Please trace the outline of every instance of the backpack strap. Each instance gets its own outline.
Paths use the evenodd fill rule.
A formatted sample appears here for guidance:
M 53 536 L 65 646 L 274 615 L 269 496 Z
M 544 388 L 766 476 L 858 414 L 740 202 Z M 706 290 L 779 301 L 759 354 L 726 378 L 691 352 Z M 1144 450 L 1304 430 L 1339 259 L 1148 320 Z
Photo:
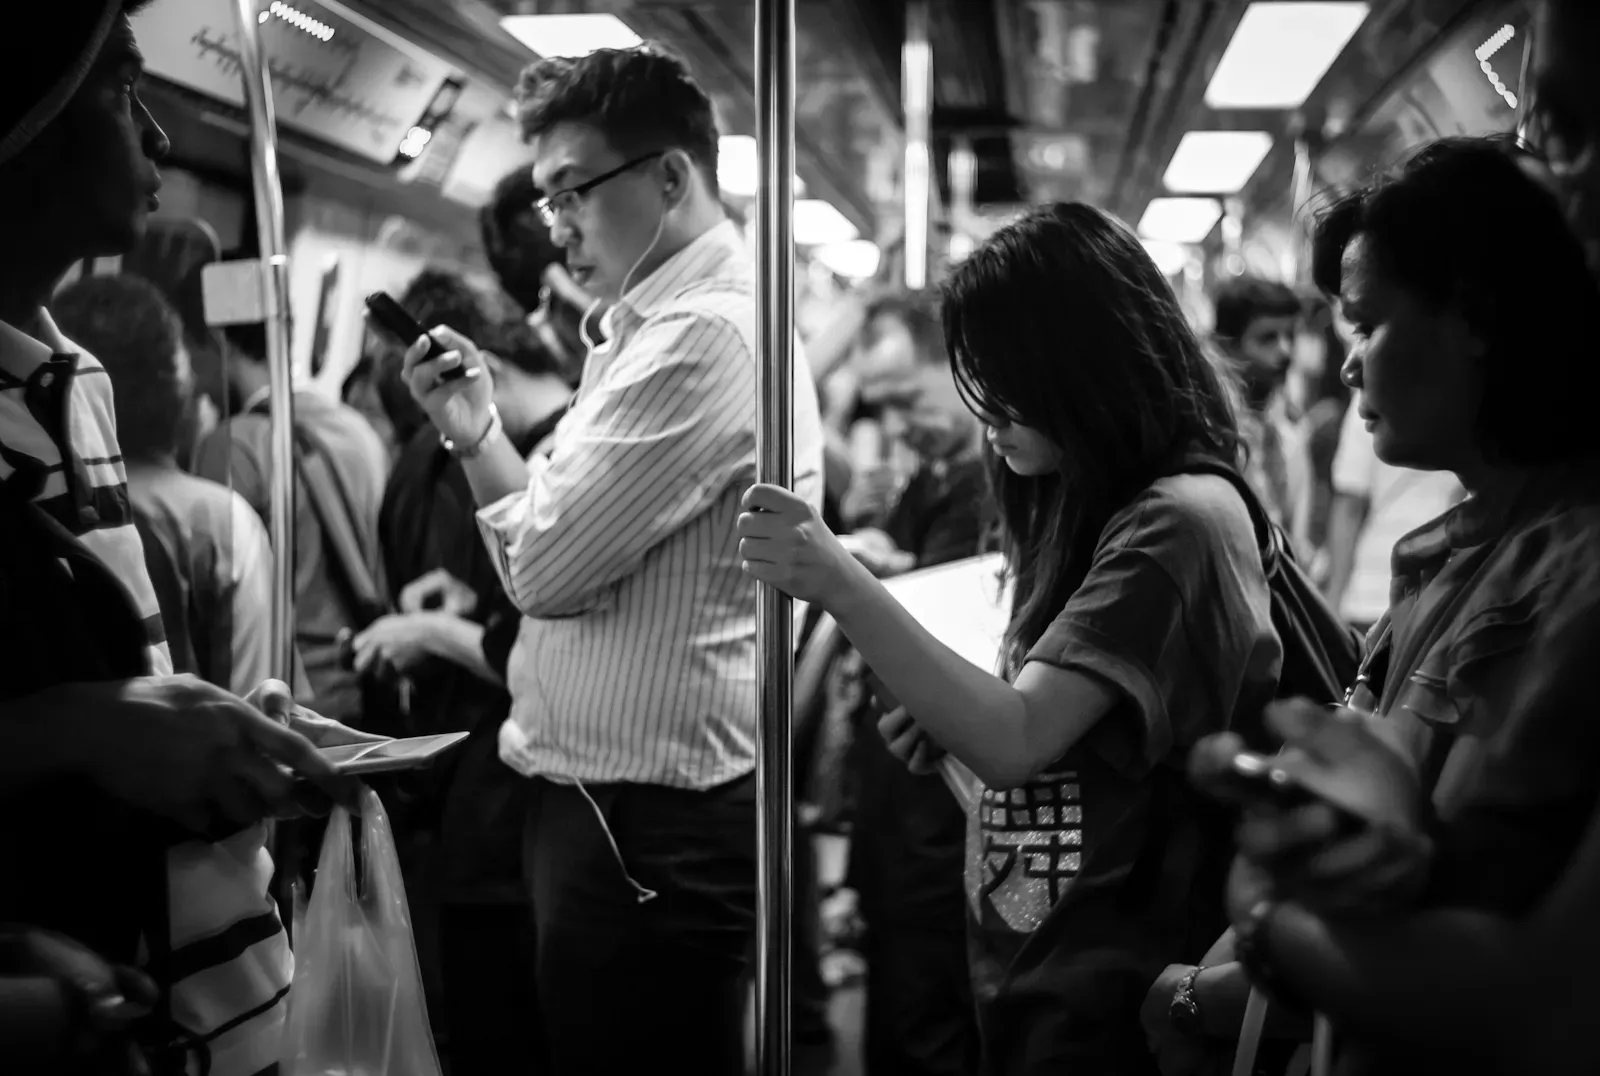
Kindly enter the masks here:
M 357 532 L 355 522 L 358 517 L 353 499 L 333 464 L 333 454 L 323 440 L 304 423 L 294 422 L 296 473 L 299 485 L 305 491 L 331 556 L 332 579 L 357 626 L 364 627 L 388 608 L 380 587 L 370 567 L 369 551 Z M 266 417 L 270 416 L 270 401 L 263 399 L 246 413 Z
M 1270 579 L 1284 555 L 1294 560 L 1294 554 L 1284 539 L 1281 529 L 1271 518 L 1256 492 L 1237 469 L 1214 457 L 1194 453 L 1184 458 L 1172 474 L 1207 474 L 1222 478 L 1231 484 L 1244 503 L 1256 534 L 1258 547 L 1261 551 L 1265 574 Z
M 295 458 L 297 471 L 334 560 L 335 582 L 339 585 L 351 613 L 359 625 L 363 627 L 388 607 L 369 564 L 367 552 L 355 529 L 356 512 L 347 490 L 332 464 L 332 457 L 324 444 L 310 431 L 296 424 L 296 434 L 299 450 Z

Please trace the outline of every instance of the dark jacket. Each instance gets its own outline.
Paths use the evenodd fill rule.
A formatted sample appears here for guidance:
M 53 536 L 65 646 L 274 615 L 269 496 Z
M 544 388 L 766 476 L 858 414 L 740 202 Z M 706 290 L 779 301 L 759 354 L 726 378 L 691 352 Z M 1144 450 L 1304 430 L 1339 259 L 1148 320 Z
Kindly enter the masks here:
M 80 779 L 60 778 L 25 790 L 0 789 L 0 921 L 24 922 L 71 936 L 112 961 L 134 964 L 143 927 L 164 918 L 166 848 L 173 836 L 166 824 L 115 801 Z M 145 628 L 132 599 L 122 584 L 98 558 L 47 513 L 0 488 L 0 638 L 0 702 L 9 702 L 61 684 L 126 679 L 149 673 Z

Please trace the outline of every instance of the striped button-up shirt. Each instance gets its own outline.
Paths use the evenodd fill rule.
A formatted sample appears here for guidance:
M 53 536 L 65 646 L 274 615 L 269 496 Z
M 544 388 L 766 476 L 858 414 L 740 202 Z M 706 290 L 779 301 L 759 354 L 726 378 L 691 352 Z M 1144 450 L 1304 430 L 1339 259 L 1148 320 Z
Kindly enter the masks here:
M 756 398 L 756 324 L 752 257 L 733 224 L 725 221 L 694 241 L 630 291 L 610 314 L 608 340 L 589 355 L 578 396 L 556 429 L 548 455 L 530 459 L 528 487 L 480 510 L 479 523 L 502 582 L 525 619 L 507 673 L 514 706 L 501 734 L 501 756 L 517 771 L 561 781 L 634 782 L 703 789 L 742 776 L 755 767 L 756 689 L 756 587 L 742 572 L 735 526 L 742 496 L 755 478 Z M 793 417 L 795 488 L 818 506 L 822 495 L 822 432 L 814 385 L 797 354 Z
M 40 340 L 0 321 L 0 483 L 24 483 L 26 493 L 100 558 L 125 586 L 145 621 L 151 674 L 170 674 L 173 669 L 155 593 L 130 508 L 125 466 L 117 443 L 112 385 L 101 362 L 63 338 L 47 314 L 40 313 Z M 221 843 L 189 842 L 171 848 L 168 861 L 173 1019 L 206 1046 L 213 1076 L 249 1076 L 276 1064 L 294 960 L 268 887 L 273 869 L 264 826 L 256 825 Z M 31 820 L 3 819 L 0 825 L 34 824 Z M 120 894 L 106 893 L 106 901 L 122 899 Z

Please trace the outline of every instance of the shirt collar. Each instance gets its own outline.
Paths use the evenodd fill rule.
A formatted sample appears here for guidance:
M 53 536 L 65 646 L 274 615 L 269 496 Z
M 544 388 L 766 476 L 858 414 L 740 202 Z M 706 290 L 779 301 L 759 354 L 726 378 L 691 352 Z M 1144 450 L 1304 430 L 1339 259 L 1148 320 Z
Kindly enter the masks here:
M 1435 519 L 1401 538 L 1393 550 L 1393 565 L 1396 576 L 1424 570 L 1454 551 L 1471 548 L 1495 539 L 1561 501 L 1576 496 L 1592 497 L 1600 493 L 1600 481 L 1593 464 L 1581 463 L 1507 471 L 1497 476 L 1488 487 L 1471 495 Z
M 41 308 L 38 315 L 41 337 L 37 338 L 5 322 L 0 320 L 0 369 L 20 380 L 26 381 L 38 367 L 48 361 L 55 354 L 72 352 L 78 349 L 64 338 L 47 312 Z
M 714 275 L 730 262 L 739 264 L 748 259 L 749 253 L 737 228 L 731 220 L 724 219 L 667 259 L 608 310 L 602 323 L 608 339 L 619 318 L 642 321 L 653 315 L 688 284 Z

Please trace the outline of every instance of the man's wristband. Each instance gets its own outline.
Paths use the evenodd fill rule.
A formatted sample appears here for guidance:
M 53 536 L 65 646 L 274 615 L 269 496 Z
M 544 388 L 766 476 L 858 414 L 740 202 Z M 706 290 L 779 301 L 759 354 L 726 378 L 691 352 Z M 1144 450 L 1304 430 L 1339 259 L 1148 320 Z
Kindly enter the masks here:
M 482 454 L 484 449 L 503 432 L 503 424 L 497 408 L 491 401 L 488 409 L 489 421 L 484 431 L 472 443 L 459 445 L 441 433 L 440 438 L 441 444 L 452 457 L 459 460 L 471 460 Z

